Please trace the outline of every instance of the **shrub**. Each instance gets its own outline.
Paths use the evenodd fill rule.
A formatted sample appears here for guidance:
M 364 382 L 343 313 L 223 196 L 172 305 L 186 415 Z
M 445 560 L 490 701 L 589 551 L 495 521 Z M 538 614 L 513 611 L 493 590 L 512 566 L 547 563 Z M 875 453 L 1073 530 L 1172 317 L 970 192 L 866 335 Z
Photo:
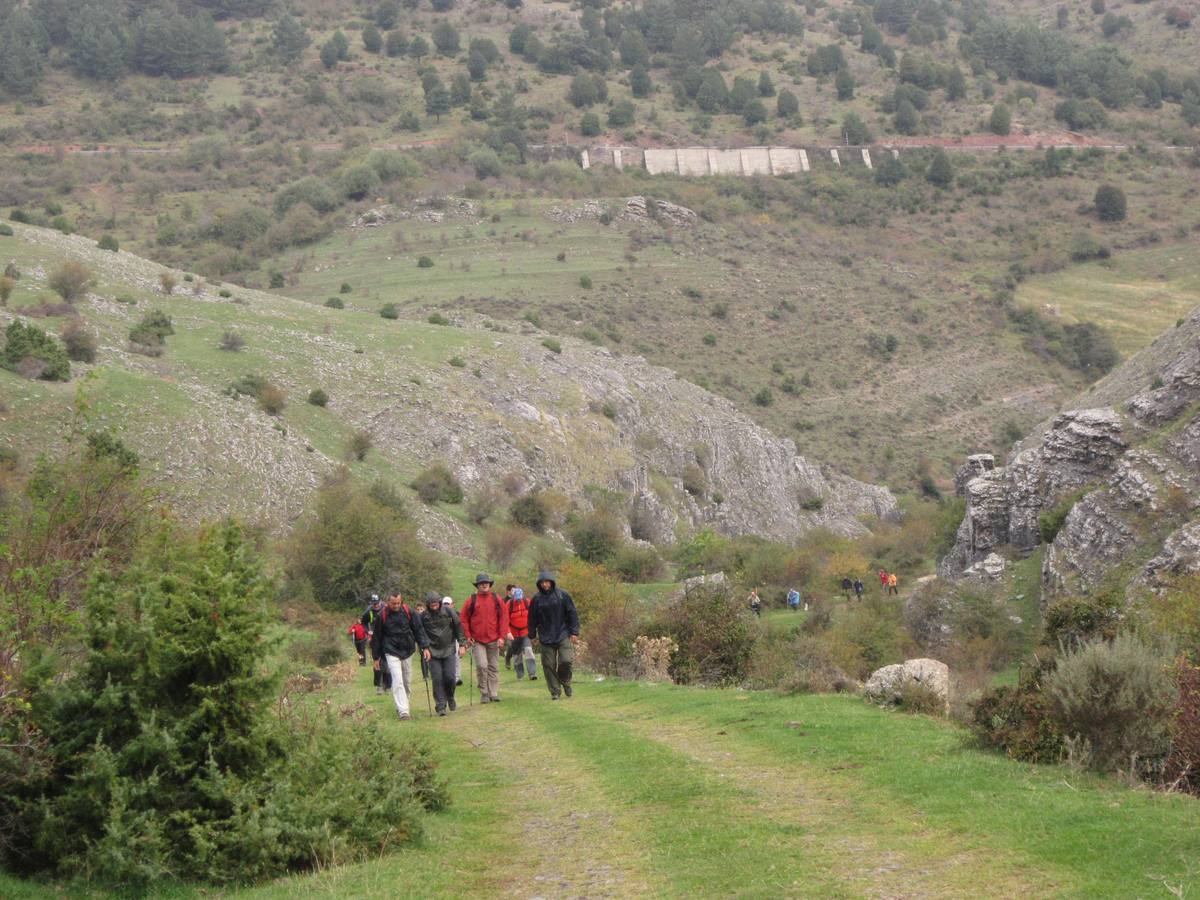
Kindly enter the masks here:
M 1113 185 L 1103 185 L 1096 189 L 1094 197 L 1094 204 L 1098 218 L 1102 221 L 1122 221 L 1126 216 L 1126 198 L 1122 189 Z
M 363 429 L 358 429 L 348 438 L 347 447 L 348 455 L 353 459 L 360 462 L 364 461 L 366 456 L 374 444 L 374 438 L 370 431 Z
M 15 280 L 7 276 L 2 276 L 0 279 L 0 306 L 6 306 L 16 285 Z
M 467 364 L 465 359 L 460 356 L 453 356 L 448 362 L 449 365 L 456 368 L 465 368 Z
M 427 321 L 431 324 L 443 326 L 447 326 L 450 324 L 450 320 L 445 316 L 439 313 L 433 313 L 428 316 Z
M 627 544 L 619 549 L 613 556 L 610 567 L 624 582 L 635 583 L 645 583 L 652 582 L 660 578 L 663 572 L 663 562 L 655 547 L 635 544 Z
M 593 282 L 590 276 L 585 274 L 585 275 L 580 276 L 579 283 L 580 287 L 585 290 L 590 290 L 593 286 Z
M 562 347 L 560 341 L 552 338 L 547 338 L 542 341 L 542 346 L 551 352 L 559 355 L 562 351 Z
M 260 388 L 256 398 L 262 410 L 273 417 L 281 414 L 286 405 L 287 399 L 285 392 L 275 384 L 267 383 Z
M 512 566 L 528 539 L 528 532 L 517 526 L 500 524 L 488 528 L 485 534 L 485 552 L 487 560 L 493 565 L 501 569 L 507 569 Z
M 379 315 L 383 318 L 391 320 L 395 320 L 399 318 L 399 309 L 395 303 L 388 303 L 379 309 Z
M 329 398 L 326 392 L 319 388 L 311 390 L 307 398 L 307 402 L 311 405 L 323 408 L 327 406 Z
M 267 378 L 254 374 L 247 374 L 240 377 L 230 384 L 225 392 L 231 396 L 243 396 L 256 397 L 260 390 L 268 384 Z
M 239 352 L 244 348 L 245 344 L 244 338 L 235 329 L 227 329 L 223 333 L 218 345 L 221 350 L 228 352 Z
M 325 307 L 333 309 L 344 309 L 344 301 L 339 297 L 331 297 L 326 300 L 324 304 Z
M 545 531 L 549 522 L 549 512 L 540 494 L 533 492 L 519 498 L 510 505 L 509 515 L 513 522 L 536 533 L 541 533 Z
M 69 359 L 80 362 L 91 363 L 95 361 L 98 345 L 98 341 L 95 334 L 87 328 L 80 319 L 71 319 L 64 324 L 60 332 L 60 336 Z
M 468 161 L 474 170 L 477 179 L 481 180 L 491 177 L 499 177 L 502 173 L 502 165 L 499 157 L 493 149 L 485 148 L 476 151 L 469 156 Z
M 70 377 L 70 364 L 66 350 L 48 334 L 32 325 L 25 325 L 19 320 L 11 323 L 5 330 L 5 344 L 0 356 L 0 367 L 17 373 L 27 378 L 51 381 L 68 381 Z
M 129 340 L 136 345 L 152 348 L 161 348 L 167 337 L 175 333 L 170 317 L 160 310 L 152 310 L 144 315 L 129 333 Z
M 1039 667 L 1028 673 L 1022 673 L 1017 685 L 998 687 L 984 693 L 972 708 L 971 728 L 976 738 L 983 746 L 1002 751 L 1013 759 L 1043 763 L 1060 761 L 1065 751 L 1064 737 L 1055 720 L 1051 702 L 1043 690 L 1044 671 Z
M 97 247 L 102 250 L 113 252 L 119 252 L 119 242 L 112 234 L 104 234 L 97 243 Z
M 676 683 L 733 684 L 741 682 L 748 674 L 753 640 L 753 627 L 750 615 L 742 602 L 723 586 L 704 586 L 686 592 L 669 604 L 653 631 L 673 637 L 679 648 L 671 662 L 670 673 Z
M 835 617 L 828 633 L 834 659 L 840 668 L 857 678 L 864 679 L 881 666 L 902 661 L 916 653 L 917 647 L 902 621 L 902 604 L 890 602 L 872 592 L 862 603 Z M 826 570 L 827 578 L 831 571 L 827 565 Z
M 353 289 L 352 285 L 347 282 L 343 282 L 339 288 L 339 294 L 347 294 L 352 293 Z
M 769 387 L 763 387 L 753 395 L 752 399 L 756 406 L 767 407 L 773 404 L 773 394 Z
M 75 261 L 66 261 L 61 264 L 50 273 L 46 285 L 66 302 L 72 303 L 83 297 L 95 282 L 92 270 L 85 265 Z
M 159 278 L 160 288 L 165 295 L 171 295 L 178 284 L 173 274 L 169 272 L 162 272 Z
M 1085 643 L 1059 659 L 1054 672 L 1046 677 L 1046 691 L 1054 706 L 1056 717 L 1063 732 L 1086 745 L 1091 764 L 1101 770 L 1137 768 L 1139 760 L 1160 758 L 1166 753 L 1168 723 L 1178 698 L 1178 691 L 1166 670 L 1160 653 L 1148 646 L 1136 635 L 1126 632 L 1117 635 L 1112 641 L 1096 640 Z
M 602 126 L 599 116 L 593 112 L 588 112 L 583 114 L 580 120 L 579 131 L 582 136 L 594 136 L 599 135 L 602 131 Z
M 14 232 L 11 226 L 5 223 L 0 223 L 0 236 L 9 237 L 13 236 Z
M 1163 774 L 1163 782 L 1170 787 L 1180 787 L 1194 794 L 1200 794 L 1200 668 L 1181 659 L 1177 661 L 1172 674 L 1179 692 L 1179 697 L 1170 719 L 1169 732 L 1171 747 Z
M 423 255 L 418 258 L 417 265 L 420 268 L 432 268 L 434 265 L 434 261 L 428 256 Z
M 441 502 L 456 504 L 461 503 L 463 499 L 463 489 L 452 473 L 445 465 L 438 463 L 422 471 L 416 478 L 412 484 L 423 503 L 430 504 Z
M 622 526 L 615 516 L 603 511 L 593 511 L 581 517 L 570 529 L 569 536 L 576 553 L 584 561 L 594 563 L 604 563 L 611 559 L 620 547 L 624 538 Z
M 1001 103 L 994 106 L 989 121 L 989 128 L 994 134 L 1003 136 L 1010 134 L 1011 130 L 1012 120 L 1011 113 L 1006 104 Z
M 1121 603 L 1109 595 L 1102 593 L 1093 596 L 1059 598 L 1048 606 L 1043 615 L 1043 642 L 1052 649 L 1062 648 L 1073 650 L 1088 642 L 1114 639 L 1120 626 L 1121 616 Z

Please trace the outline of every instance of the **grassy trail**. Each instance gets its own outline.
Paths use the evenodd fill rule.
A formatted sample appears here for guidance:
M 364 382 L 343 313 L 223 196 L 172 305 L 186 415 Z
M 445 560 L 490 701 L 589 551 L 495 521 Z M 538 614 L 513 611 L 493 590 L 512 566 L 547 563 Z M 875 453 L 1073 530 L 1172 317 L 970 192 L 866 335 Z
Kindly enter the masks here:
M 1195 800 L 1129 789 L 1058 767 L 1031 767 L 967 748 L 958 730 L 942 722 L 879 711 L 854 698 L 704 690 L 581 679 L 574 698 L 551 703 L 542 684 L 516 683 L 504 672 L 500 705 L 463 707 L 445 720 L 420 717 L 409 727 L 434 743 L 453 788 L 454 806 L 433 818 L 424 846 L 371 863 L 290 880 L 239 895 L 247 897 L 355 893 L 371 896 L 451 896 L 486 891 L 508 897 L 734 896 L 860 897 L 1163 896 L 1195 890 L 1200 881 L 1200 809 Z M 370 698 L 369 705 L 389 717 L 389 698 Z

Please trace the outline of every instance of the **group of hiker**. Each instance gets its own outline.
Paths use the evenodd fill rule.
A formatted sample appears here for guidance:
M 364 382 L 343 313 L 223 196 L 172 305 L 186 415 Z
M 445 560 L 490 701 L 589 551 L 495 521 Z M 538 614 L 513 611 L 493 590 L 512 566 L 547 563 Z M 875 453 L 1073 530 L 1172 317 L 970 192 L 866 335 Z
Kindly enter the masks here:
M 848 576 L 842 578 L 840 584 L 843 595 L 848 599 L 852 591 L 856 599 L 861 600 L 865 591 L 865 586 L 862 580 L 856 577 L 852 579 Z M 898 595 L 898 578 L 895 573 L 880 569 L 878 575 L 884 594 Z M 794 588 L 787 592 L 786 599 L 787 606 L 791 611 L 809 610 L 809 603 L 802 600 L 800 592 Z M 747 603 L 752 613 L 757 616 L 761 616 L 762 602 L 757 588 L 753 588 L 747 599 Z
M 518 679 L 537 680 L 537 663 L 533 645 L 539 644 L 544 678 L 552 700 L 572 696 L 573 661 L 580 630 L 578 614 L 570 594 L 558 587 L 552 572 L 539 572 L 536 592 L 529 598 L 518 585 L 508 584 L 503 597 L 494 592 L 492 576 L 482 572 L 475 578 L 474 591 L 463 604 L 461 615 L 454 609 L 454 600 L 431 591 L 411 609 L 397 588 L 390 591 L 385 602 L 375 594 L 361 618 L 348 629 L 363 667 L 370 652 L 376 693 L 391 692 L 400 720 L 411 719 L 412 657 L 418 656 L 423 678 L 431 682 L 436 714 L 441 717 L 457 709 L 456 688 L 462 686 L 462 658 L 469 652 L 471 677 L 477 680 L 481 704 L 499 702 L 499 658 L 503 649 L 506 667 L 514 668 Z

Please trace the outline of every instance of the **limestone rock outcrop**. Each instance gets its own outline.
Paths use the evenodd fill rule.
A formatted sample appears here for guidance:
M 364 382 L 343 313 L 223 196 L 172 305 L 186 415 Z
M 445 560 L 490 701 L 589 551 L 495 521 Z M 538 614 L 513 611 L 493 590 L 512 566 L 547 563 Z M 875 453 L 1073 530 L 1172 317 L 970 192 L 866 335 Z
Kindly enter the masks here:
M 950 669 L 942 662 L 927 658 L 909 659 L 901 664 L 888 665 L 874 671 L 866 683 L 864 691 L 868 698 L 879 703 L 895 704 L 901 701 L 905 687 L 910 684 L 919 685 L 932 691 L 948 706 L 950 694 Z

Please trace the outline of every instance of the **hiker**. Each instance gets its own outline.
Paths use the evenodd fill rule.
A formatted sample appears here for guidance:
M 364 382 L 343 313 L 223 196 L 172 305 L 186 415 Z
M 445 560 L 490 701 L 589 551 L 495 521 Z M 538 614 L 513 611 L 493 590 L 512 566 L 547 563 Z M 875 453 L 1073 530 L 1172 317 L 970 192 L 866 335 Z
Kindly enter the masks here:
M 571 698 L 574 654 L 580 631 L 579 617 L 573 601 L 567 592 L 557 587 L 553 574 L 543 570 L 537 577 L 537 591 L 528 609 L 528 633 L 533 640 L 539 642 L 543 672 L 552 700 L 558 700 L 562 693 Z
M 356 652 L 358 656 L 360 666 L 365 666 L 366 662 L 367 636 L 366 626 L 360 620 L 354 622 L 352 626 L 348 629 L 348 633 L 355 647 Z
M 524 592 L 520 587 L 510 586 L 509 597 L 507 601 L 510 638 L 509 651 L 516 659 L 515 669 L 517 680 L 522 680 L 527 668 L 530 681 L 537 680 L 536 663 L 528 628 L 529 611 L 532 601 L 524 596 Z
M 430 657 L 428 663 L 431 676 L 436 715 L 444 716 L 456 710 L 455 691 L 456 687 L 455 660 L 466 652 L 465 647 L 466 640 L 460 619 L 455 611 L 444 603 L 443 599 L 435 592 L 431 591 L 426 594 L 426 609 L 420 618 L 429 642 Z
M 385 607 L 378 594 L 372 594 L 370 602 L 361 619 L 367 634 L 368 646 L 372 648 L 372 661 L 378 661 L 374 651 L 374 630 Z M 373 669 L 373 681 L 376 695 L 381 694 L 391 689 L 391 682 L 390 673 L 386 666 L 382 667 L 375 665 Z
M 888 583 L 888 573 L 883 569 L 878 570 L 878 576 L 880 580 L 882 589 L 885 594 L 887 593 Z
M 898 595 L 898 579 L 896 573 L 890 573 L 888 576 L 888 593 L 892 595 Z
M 429 667 L 427 661 L 422 657 L 420 661 L 422 680 L 428 680 L 430 673 Z M 417 602 L 414 607 L 414 612 L 417 617 L 421 617 L 426 612 L 427 607 L 425 602 Z
M 747 599 L 748 604 L 750 609 L 755 615 L 757 617 L 761 615 L 761 603 L 757 588 L 754 588 L 751 592 Z
M 465 652 L 466 644 L 465 639 L 460 641 L 456 641 L 456 652 L 454 656 L 454 677 L 456 686 L 462 686 L 461 671 L 461 659 Z M 453 598 L 445 595 L 442 599 L 442 604 L 444 608 L 453 610 Z M 465 651 L 460 654 L 459 650 Z
M 864 584 L 860 579 L 856 577 L 853 583 L 853 589 L 857 600 L 861 601 L 865 588 Z
M 476 666 L 482 704 L 499 701 L 499 651 L 506 638 L 510 638 L 507 611 L 499 596 L 492 591 L 493 582 L 490 575 L 480 573 L 475 580 L 475 591 L 464 605 L 461 617 L 462 626 Z
M 847 600 L 852 589 L 852 580 L 848 577 L 844 577 L 841 581 L 841 587 L 844 596 Z
M 411 689 L 411 656 L 419 647 L 422 659 L 430 659 L 429 642 L 419 617 L 414 614 L 404 602 L 398 590 L 393 590 L 377 622 L 372 643 L 372 653 L 376 670 L 386 666 L 391 676 L 391 691 L 400 721 L 411 719 L 409 700 Z
M 792 611 L 799 611 L 801 600 L 800 593 L 794 589 L 790 589 L 787 595 L 787 604 Z
M 510 626 L 511 624 L 511 603 L 516 589 L 516 585 L 508 584 L 505 589 L 504 602 L 509 609 L 510 617 Z M 506 647 L 505 654 L 505 669 L 512 669 L 511 662 L 514 650 L 514 641 L 509 641 Z

